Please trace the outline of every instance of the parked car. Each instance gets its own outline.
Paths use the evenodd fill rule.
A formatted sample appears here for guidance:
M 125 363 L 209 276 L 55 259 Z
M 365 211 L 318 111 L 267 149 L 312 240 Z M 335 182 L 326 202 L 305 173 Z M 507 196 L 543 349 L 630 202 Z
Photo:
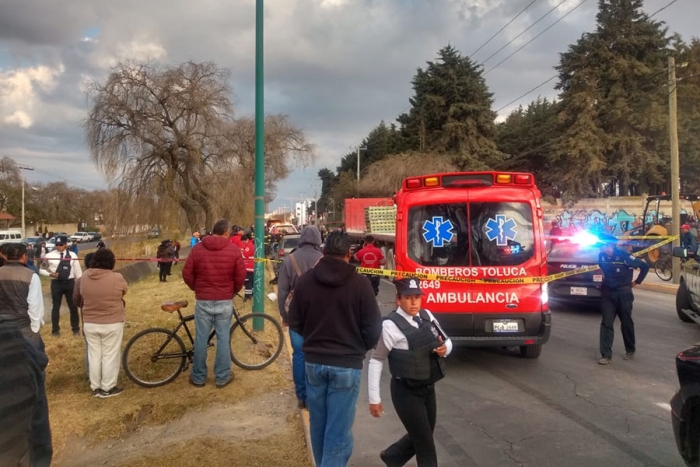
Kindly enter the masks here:
M 700 260 L 697 254 L 693 255 L 689 255 L 688 249 L 678 247 L 673 249 L 673 256 L 681 258 L 681 266 L 680 281 L 676 296 L 676 307 L 677 315 L 681 321 L 700 323 Z M 700 246 L 697 250 L 700 251 Z
M 49 238 L 46 242 L 46 248 L 47 252 L 49 252 L 55 250 L 56 246 L 55 244 L 56 236 Z
M 279 234 L 286 231 L 286 234 L 295 234 L 299 233 L 296 227 L 292 224 L 274 224 L 270 229 L 270 234 L 275 235 Z
M 21 232 L 18 230 L 0 230 L 0 244 L 5 243 L 10 243 L 21 242 L 23 241 Z
M 279 243 L 279 247 L 272 253 L 272 258 L 276 260 L 282 260 L 291 253 L 294 249 L 298 247 L 300 239 L 300 234 L 294 234 L 292 235 L 287 235 L 283 236 Z M 273 263 L 273 268 L 277 274 L 281 263 Z
M 89 242 L 93 242 L 98 241 L 102 239 L 102 237 L 101 233 L 97 232 L 87 232 L 89 237 Z
M 76 241 L 79 243 L 88 242 L 90 241 L 90 237 L 88 233 L 86 232 L 77 232 L 75 233 L 69 237 L 70 241 Z
M 677 447 L 681 455 L 688 466 L 696 467 L 700 465 L 700 343 L 679 353 L 676 357 L 676 367 L 680 388 L 671 400 L 672 416 L 672 421 Z
M 603 276 L 600 270 L 588 272 L 567 277 L 549 283 L 549 299 L 555 303 L 586 303 L 599 307 L 602 295 L 601 290 Z M 566 240 L 562 240 L 553 244 L 547 256 L 547 262 L 548 274 L 553 274 L 569 271 L 583 267 L 598 265 L 599 251 L 598 247 Z
M 161 234 L 160 229 L 158 228 L 153 228 L 148 232 L 147 237 L 147 238 L 151 239 L 152 238 L 159 238 Z
M 39 248 L 42 244 L 46 243 L 47 240 L 43 237 L 39 236 L 35 236 L 31 237 L 27 237 L 26 242 L 27 244 L 32 246 L 35 249 Z

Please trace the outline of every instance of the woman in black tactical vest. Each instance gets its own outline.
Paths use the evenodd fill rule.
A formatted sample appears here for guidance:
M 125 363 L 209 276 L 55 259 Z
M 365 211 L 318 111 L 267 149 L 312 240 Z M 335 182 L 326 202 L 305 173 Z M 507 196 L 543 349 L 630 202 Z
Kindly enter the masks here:
M 436 420 L 436 403 L 434 383 L 443 378 L 445 373 L 444 358 L 452 351 L 452 342 L 442 330 L 432 314 L 421 307 L 422 295 L 418 279 L 402 279 L 395 281 L 397 292 L 397 310 L 389 314 L 383 324 L 383 331 L 369 364 L 368 377 L 370 412 L 375 418 L 384 414 L 380 396 L 380 380 L 384 361 L 388 359 L 392 376 L 390 386 L 393 405 L 408 433 L 381 453 L 380 457 L 387 466 L 403 466 L 415 455 L 419 467 L 438 466 L 433 434 Z

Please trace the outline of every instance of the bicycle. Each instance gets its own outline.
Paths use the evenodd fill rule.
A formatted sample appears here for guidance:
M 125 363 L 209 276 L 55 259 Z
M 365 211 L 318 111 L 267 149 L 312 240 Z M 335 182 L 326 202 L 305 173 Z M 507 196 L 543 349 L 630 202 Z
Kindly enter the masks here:
M 662 253 L 654 264 L 654 270 L 656 274 L 661 280 L 666 281 L 670 281 L 673 277 L 672 263 L 673 257 L 669 252 Z M 680 258 L 681 268 L 687 260 L 686 258 Z
M 177 312 L 180 323 L 171 330 L 163 328 L 151 328 L 143 330 L 132 337 L 125 346 L 122 361 L 125 374 L 135 383 L 144 387 L 157 387 L 170 383 L 192 363 L 194 352 L 194 339 L 187 323 L 194 320 L 194 315 L 183 316 L 180 309 L 188 307 L 188 302 L 184 300 L 166 302 L 160 305 L 162 310 L 169 313 Z M 233 315 L 229 344 L 232 362 L 241 368 L 248 370 L 258 370 L 266 367 L 276 360 L 282 350 L 283 342 L 283 332 L 280 323 L 269 315 L 260 313 L 251 313 L 241 316 L 232 303 Z M 177 332 L 183 327 L 191 345 L 187 347 Z M 211 331 L 207 343 L 208 348 L 214 346 L 215 331 Z

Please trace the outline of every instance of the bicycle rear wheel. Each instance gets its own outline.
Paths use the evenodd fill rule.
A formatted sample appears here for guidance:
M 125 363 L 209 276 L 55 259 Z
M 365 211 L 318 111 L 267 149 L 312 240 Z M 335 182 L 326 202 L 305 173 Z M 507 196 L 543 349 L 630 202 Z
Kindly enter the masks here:
M 670 281 L 672 278 L 672 262 L 670 258 L 661 258 L 657 260 L 654 266 L 654 270 L 656 274 L 661 280 L 666 281 Z
M 281 325 L 269 315 L 261 313 L 250 313 L 242 317 L 232 325 L 230 344 L 232 361 L 241 368 L 249 370 L 256 370 L 264 368 L 272 363 L 280 354 L 283 344 L 283 333 Z M 257 319 L 261 320 L 262 330 L 254 330 L 254 322 Z
M 186 351 L 185 346 L 181 338 L 168 329 L 160 328 L 153 328 L 142 331 L 131 338 L 124 349 L 123 358 L 123 367 L 126 374 L 134 383 L 144 387 L 156 387 L 164 385 L 174 380 L 186 366 Z

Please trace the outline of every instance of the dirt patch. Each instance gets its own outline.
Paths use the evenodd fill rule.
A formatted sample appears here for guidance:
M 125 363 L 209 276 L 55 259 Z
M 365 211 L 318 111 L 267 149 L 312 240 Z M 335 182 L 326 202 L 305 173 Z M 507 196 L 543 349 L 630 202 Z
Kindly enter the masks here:
M 304 441 L 299 416 L 292 398 L 287 394 L 267 394 L 231 405 L 218 404 L 201 411 L 191 411 L 178 420 L 167 424 L 153 427 L 141 426 L 126 436 L 91 445 L 79 439 L 72 440 L 66 447 L 66 451 L 78 454 L 56 461 L 55 466 L 86 467 L 97 466 L 173 465 L 174 460 L 178 465 L 195 465 L 184 461 L 183 456 L 192 460 L 206 461 L 207 465 L 286 465 L 303 466 L 308 464 L 304 449 L 288 449 L 289 445 L 303 446 Z M 267 444 L 269 449 L 263 448 Z

